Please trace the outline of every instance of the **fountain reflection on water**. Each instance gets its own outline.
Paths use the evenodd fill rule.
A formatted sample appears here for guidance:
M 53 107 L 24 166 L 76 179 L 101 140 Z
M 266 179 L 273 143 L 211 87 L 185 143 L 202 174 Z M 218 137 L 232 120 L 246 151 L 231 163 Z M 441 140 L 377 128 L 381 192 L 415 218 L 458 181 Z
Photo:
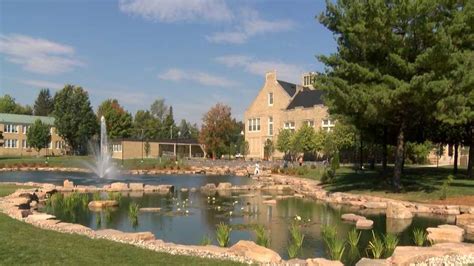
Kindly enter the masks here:
M 99 178 L 110 177 L 115 172 L 115 168 L 112 162 L 111 154 L 109 152 L 107 132 L 106 123 L 104 116 L 102 116 L 100 122 L 100 142 L 99 146 L 95 145 L 91 145 L 91 150 L 93 154 L 95 159 L 95 163 L 86 163 L 88 168 L 94 172 Z

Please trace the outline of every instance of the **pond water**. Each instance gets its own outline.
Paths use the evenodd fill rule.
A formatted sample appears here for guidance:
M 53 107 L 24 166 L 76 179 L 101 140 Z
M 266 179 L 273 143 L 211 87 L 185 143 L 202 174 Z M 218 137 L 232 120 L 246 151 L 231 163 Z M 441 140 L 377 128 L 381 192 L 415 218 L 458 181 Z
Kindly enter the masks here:
M 209 236 L 216 245 L 215 235 L 216 225 L 221 222 L 234 226 L 230 238 L 230 246 L 240 240 L 255 240 L 255 234 L 250 227 L 257 224 L 265 226 L 271 235 L 270 249 L 277 251 L 283 258 L 288 259 L 287 247 L 291 238 L 288 228 L 298 215 L 302 218 L 300 224 L 305 237 L 299 258 L 320 257 L 328 257 L 321 236 L 321 227 L 328 224 L 336 227 L 338 236 L 345 239 L 349 230 L 353 228 L 354 224 L 341 221 L 342 213 L 355 212 L 348 207 L 329 204 L 312 200 L 293 198 L 278 199 L 276 205 L 266 205 L 264 201 L 284 194 L 261 192 L 220 192 L 210 195 L 199 192 L 181 192 L 179 188 L 199 187 L 207 183 L 231 182 L 233 184 L 247 184 L 253 181 L 245 177 L 225 176 L 184 175 L 178 176 L 167 175 L 153 176 L 128 176 L 118 179 L 97 179 L 88 174 L 78 173 L 24 172 L 0 173 L 0 181 L 11 181 L 26 182 L 31 181 L 61 184 L 65 178 L 73 180 L 75 184 L 94 185 L 120 181 L 127 182 L 141 182 L 149 184 L 167 184 L 176 185 L 175 193 L 166 195 L 140 192 L 122 193 L 119 207 L 100 211 L 94 211 L 87 208 L 77 208 L 71 211 L 46 206 L 44 210 L 65 221 L 78 223 L 94 229 L 110 228 L 128 232 L 150 231 L 158 238 L 168 242 L 198 245 L 204 236 Z M 448 218 L 440 216 L 416 217 L 408 224 L 386 220 L 384 213 L 361 213 L 374 221 L 374 232 L 381 235 L 387 232 L 396 232 L 400 239 L 399 245 L 412 245 L 412 231 L 416 228 L 424 229 L 446 223 Z M 143 207 L 161 207 L 161 212 L 139 212 L 138 223 L 134 224 L 129 218 L 128 211 L 130 203 L 136 203 Z M 363 230 L 359 246 L 359 253 L 365 256 L 367 245 L 372 236 L 371 230 Z M 344 261 L 348 264 L 352 264 L 356 258 L 346 255 Z M 102 198 L 107 198 L 107 193 L 102 193 Z

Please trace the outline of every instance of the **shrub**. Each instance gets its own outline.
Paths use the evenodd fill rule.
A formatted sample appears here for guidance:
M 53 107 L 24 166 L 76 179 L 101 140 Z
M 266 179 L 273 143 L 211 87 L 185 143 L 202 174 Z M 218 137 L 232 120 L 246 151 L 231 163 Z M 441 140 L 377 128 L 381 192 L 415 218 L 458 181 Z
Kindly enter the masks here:
M 268 247 L 270 243 L 270 239 L 268 234 L 263 225 L 257 225 L 254 230 L 256 235 L 256 243 L 261 246 L 266 247 Z
M 212 244 L 212 240 L 211 239 L 208 235 L 204 235 L 201 240 L 200 245 L 204 246 L 209 245 L 211 245 Z
M 440 198 L 441 200 L 445 200 L 447 198 L 447 194 L 449 187 L 453 181 L 454 180 L 454 176 L 453 175 L 449 175 L 445 181 L 444 179 L 441 189 L 441 193 Z
M 232 230 L 232 228 L 228 225 L 222 222 L 218 224 L 216 230 L 216 237 L 217 241 L 221 247 L 227 247 L 229 243 L 230 239 L 230 234 Z
M 395 249 L 399 242 L 399 240 L 398 236 L 394 234 L 389 233 L 384 236 L 384 241 L 386 252 L 385 256 L 388 257 L 390 257 L 393 253 Z
M 372 235 L 373 237 L 371 241 L 369 241 L 368 250 L 371 254 L 374 259 L 378 259 L 381 258 L 384 252 L 385 246 L 384 248 L 384 243 L 381 238 L 377 237 L 373 230 L 372 233 Z
M 415 228 L 413 231 L 413 240 L 415 245 L 420 246 L 424 246 L 425 243 L 427 238 L 427 234 L 424 230 L 419 228 Z

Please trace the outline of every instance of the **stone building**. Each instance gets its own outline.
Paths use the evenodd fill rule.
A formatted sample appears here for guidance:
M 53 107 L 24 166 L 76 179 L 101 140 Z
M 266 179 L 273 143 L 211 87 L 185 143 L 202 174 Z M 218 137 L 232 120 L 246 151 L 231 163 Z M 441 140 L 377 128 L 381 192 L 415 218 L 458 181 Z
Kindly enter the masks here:
M 0 156 L 36 156 L 38 153 L 28 145 L 27 138 L 27 132 L 30 126 L 39 118 L 44 123 L 50 126 L 51 140 L 47 148 L 42 149 L 40 152 L 41 155 L 62 155 L 66 153 L 66 146 L 64 141 L 57 133 L 54 126 L 54 117 L 24 115 L 0 113 L 0 131 L 2 131 L 3 139 L 0 148 Z
M 322 97 L 324 93 L 320 90 L 314 88 L 312 85 L 315 73 L 307 73 L 302 75 L 302 85 L 295 84 L 277 79 L 277 75 L 276 71 L 272 71 L 265 74 L 265 83 L 249 107 L 246 109 L 244 117 L 245 125 L 245 139 L 249 145 L 248 158 L 260 159 L 264 157 L 264 144 L 267 139 L 272 140 L 274 144 L 277 139 L 279 131 L 282 129 L 296 130 L 304 124 L 314 127 L 317 130 L 325 130 L 330 131 L 334 126 L 334 122 L 330 120 L 326 106 L 324 106 Z M 280 158 L 284 155 L 276 150 L 273 155 L 274 158 Z

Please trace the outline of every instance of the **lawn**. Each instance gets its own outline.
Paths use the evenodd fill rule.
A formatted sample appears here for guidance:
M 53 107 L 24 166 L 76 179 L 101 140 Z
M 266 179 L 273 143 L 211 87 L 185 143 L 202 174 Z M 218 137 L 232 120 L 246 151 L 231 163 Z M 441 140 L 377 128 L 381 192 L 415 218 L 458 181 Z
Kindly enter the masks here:
M 80 235 L 60 233 L 52 231 L 40 229 L 28 224 L 13 219 L 0 213 L 0 264 L 5 265 L 34 264 L 49 264 L 98 265 L 148 265 L 152 264 L 159 265 L 241 265 L 241 264 L 229 261 L 216 260 L 187 256 L 177 255 L 173 255 L 143 249 L 130 245 L 118 243 L 106 240 L 92 239 Z M 12 193 L 17 187 L 10 185 L 0 185 L 0 197 Z
M 442 184 L 452 172 L 452 169 L 447 167 L 438 168 L 434 167 L 428 167 L 406 166 L 404 172 L 401 182 L 403 187 L 401 193 L 393 193 L 390 186 L 390 181 L 393 169 L 389 169 L 385 175 L 380 173 L 379 169 L 373 170 L 367 170 L 363 172 L 357 172 L 347 167 L 339 168 L 336 178 L 332 183 L 324 185 L 324 188 L 331 192 L 350 192 L 350 193 L 371 195 L 418 202 L 427 202 L 453 204 L 461 204 L 474 205 L 474 179 L 466 179 L 466 169 L 460 169 L 458 174 L 447 190 L 448 199 L 444 200 L 440 200 Z

